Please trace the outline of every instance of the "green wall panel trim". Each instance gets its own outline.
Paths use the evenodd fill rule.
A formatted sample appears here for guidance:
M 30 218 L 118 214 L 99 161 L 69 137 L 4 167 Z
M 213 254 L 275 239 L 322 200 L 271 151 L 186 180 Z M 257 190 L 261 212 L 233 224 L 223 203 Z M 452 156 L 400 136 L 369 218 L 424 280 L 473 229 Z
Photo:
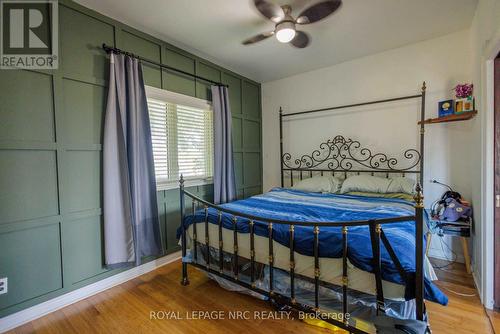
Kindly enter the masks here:
M 180 225 L 181 219 L 179 197 L 179 188 L 162 191 L 162 198 L 161 202 L 165 205 L 165 230 L 166 252 L 170 253 L 179 248 L 178 241 L 176 237 L 177 230 Z M 185 190 L 208 201 L 213 201 L 213 185 L 204 185 L 200 186 L 187 187 Z M 186 198 L 186 211 L 191 213 L 192 203 L 189 198 Z M 159 209 L 160 213 L 161 215 L 161 209 Z
M 150 41 L 135 35 L 132 33 L 125 31 L 121 31 L 121 48 L 145 58 L 157 62 L 161 62 L 161 45 Z M 160 68 L 157 66 L 143 62 L 143 75 L 145 84 L 154 87 L 161 88 L 162 83 L 161 72 Z
M 101 46 L 104 42 L 188 72 L 230 84 L 230 99 L 236 136 L 235 159 L 239 159 L 237 198 L 242 198 L 260 189 L 260 174 L 249 184 L 244 184 L 246 164 L 251 169 L 262 169 L 253 166 L 260 164 L 260 143 L 252 143 L 255 126 L 250 121 L 260 125 L 260 109 L 256 113 L 252 106 L 260 106 L 260 84 L 185 51 L 68 0 L 60 0 L 60 68 L 53 71 L 0 71 L 0 174 L 8 176 L 0 178 L 0 250 L 6 257 L 0 256 L 0 274 L 3 268 L 15 268 L 7 273 L 9 279 L 32 271 L 47 280 L 33 290 L 33 279 L 20 280 L 17 287 L 27 295 L 16 295 L 8 300 L 0 296 L 0 317 L 7 315 L 118 273 L 129 268 L 108 271 L 103 267 L 101 177 L 102 132 L 107 92 L 109 61 Z M 176 239 L 176 231 L 180 223 L 178 189 L 158 192 L 158 206 L 164 253 L 169 254 L 180 249 Z M 192 78 L 144 66 L 146 84 L 189 95 L 210 99 L 208 85 Z M 4 249 L 15 249 L 1 239 L 5 235 L 15 235 L 16 244 L 30 246 L 19 256 L 5 253 Z M 213 185 L 206 185 L 186 189 L 209 201 L 213 201 Z M 255 159 L 250 152 L 254 152 L 259 158 Z
M 76 212 L 91 209 L 97 209 L 101 207 L 101 152 L 97 151 L 66 151 L 65 180 L 65 203 L 64 212 Z
M 0 277 L 9 277 L 9 292 L 0 296 L 0 310 L 61 288 L 62 288 L 61 257 L 59 241 L 60 232 L 58 223 L 48 225 L 40 226 L 30 229 L 25 229 L 0 234 Z
M 247 81 L 243 81 L 242 86 L 242 110 L 243 114 L 254 117 L 260 118 L 261 109 L 260 102 L 260 86 L 254 84 Z
M 157 62 L 161 62 L 161 45 L 145 39 L 125 30 L 121 31 L 121 42 L 124 48 L 128 51 L 132 53 L 151 60 Z
M 233 149 L 235 151 L 241 151 L 242 147 L 243 147 L 242 142 L 243 144 L 243 136 L 242 119 L 236 117 L 232 117 L 232 129 Z
M 177 72 L 164 69 L 162 75 L 162 88 L 171 91 L 191 96 L 196 96 L 196 83 L 194 78 Z M 165 47 L 164 56 L 162 60 L 163 63 L 174 68 L 193 74 L 196 72 L 195 67 L 195 59 L 175 51 L 170 50 Z
M 249 120 L 243 120 L 243 148 L 251 150 L 260 150 L 261 144 L 261 123 Z
M 165 238 L 166 242 L 166 249 L 167 251 L 177 246 L 177 242 L 176 233 L 177 229 L 180 225 L 181 219 L 179 199 L 179 193 L 178 189 L 174 189 L 166 191 L 166 210 L 165 214 L 166 222 L 166 234 Z
M 49 75 L 30 71 L 12 70 L 0 70 L 0 140 L 13 140 L 54 142 L 55 138 L 52 77 Z
M 162 72 L 159 67 L 151 66 L 153 65 L 143 64 L 143 76 L 144 82 L 146 85 L 158 88 L 162 88 Z
M 256 187 L 251 187 L 245 188 L 244 193 L 244 197 L 249 197 L 263 193 L 262 192 L 262 188 L 259 186 L 254 186 Z
M 72 285 L 107 271 L 104 266 L 103 247 L 103 228 L 101 216 L 82 218 L 65 224 L 63 233 L 64 237 L 63 242 L 64 255 L 63 259 L 65 266 L 65 273 L 68 277 L 66 278 Z
M 241 79 L 237 77 L 224 72 L 222 76 L 222 82 L 229 85 L 228 91 L 231 111 L 233 115 L 237 114 L 241 114 L 242 99 L 241 88 Z
M 234 152 L 233 154 L 234 158 L 235 181 L 237 189 L 238 188 L 240 188 L 244 186 L 243 179 L 243 172 L 244 168 L 243 161 L 243 153 Z
M 219 82 L 221 81 L 221 71 L 214 67 L 203 62 L 198 61 L 196 64 L 196 74 L 201 77 L 214 81 Z M 211 89 L 211 84 L 205 81 L 196 79 L 196 97 L 210 101 L 212 100 Z
M 244 189 L 237 189 L 236 194 L 238 200 L 239 200 L 244 198 Z
M 172 50 L 165 48 L 165 60 L 163 63 L 171 67 L 193 74 L 195 73 L 195 59 Z
M 261 157 L 260 153 L 245 153 L 244 160 L 244 183 L 246 187 L 251 187 L 256 186 L 261 184 Z M 244 196 L 247 196 L 246 192 Z
M 0 224 L 0 234 L 19 231 L 27 229 L 31 229 L 54 224 L 61 222 L 62 218 L 60 215 L 56 215 L 52 216 L 45 217 L 32 219 L 28 220 L 5 223 Z
M 220 66 L 188 52 L 174 45 L 165 42 L 158 38 L 154 37 L 106 16 L 83 6 L 71 0 L 59 0 L 59 3 L 64 7 L 69 8 L 84 14 L 95 18 L 101 21 L 113 26 L 118 30 L 125 30 L 135 35 L 153 42 L 165 45 L 167 49 L 197 60 L 201 61 L 228 74 L 232 75 L 246 81 L 254 84 L 260 86 L 260 83 L 244 77 L 237 73 L 226 69 Z
M 175 72 L 171 71 L 163 70 L 162 75 L 162 88 L 166 90 L 186 95 L 192 96 L 196 96 L 196 84 L 194 79 L 185 75 L 179 74 Z
M 110 45 L 114 45 L 114 27 L 111 25 L 93 17 L 86 15 L 64 6 L 60 6 L 59 16 L 60 26 L 60 65 L 64 73 L 94 77 L 98 79 L 108 79 L 109 67 L 106 54 L 100 47 L 103 43 Z
M 107 88 L 74 80 L 67 79 L 63 79 L 62 87 L 63 91 L 63 111 L 65 115 L 65 122 L 66 142 L 70 144 L 101 144 L 102 140 Z
M 5 150 L 0 150 L 0 192 L 0 223 L 32 219 L 38 217 L 43 217 L 56 215 L 59 213 L 57 187 L 56 162 L 56 155 L 54 151 Z

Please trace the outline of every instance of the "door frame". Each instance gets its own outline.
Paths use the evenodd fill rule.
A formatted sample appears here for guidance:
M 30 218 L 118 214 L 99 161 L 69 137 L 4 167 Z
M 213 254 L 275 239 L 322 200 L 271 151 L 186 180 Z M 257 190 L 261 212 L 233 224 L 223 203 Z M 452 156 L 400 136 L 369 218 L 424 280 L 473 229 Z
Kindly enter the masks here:
M 479 231 L 475 232 L 474 251 L 474 265 L 473 278 L 479 290 L 479 294 L 481 301 L 486 308 L 490 309 L 494 309 L 494 271 L 495 267 L 494 256 L 494 209 L 495 205 L 494 186 L 494 73 L 494 61 L 500 50 L 500 27 L 493 34 L 483 51 L 483 55 L 480 60 L 479 75 L 479 79 L 482 88 L 479 97 L 481 103 L 479 112 L 481 121 L 480 127 L 481 133 L 481 162 L 480 197 L 475 199 L 481 204 L 479 208 L 475 207 L 479 212 L 479 219 L 476 220 L 476 225 L 480 225 Z
M 493 61 L 493 82 L 494 116 L 494 193 L 495 197 L 494 214 L 494 235 L 493 240 L 494 244 L 493 248 L 494 254 L 494 277 L 493 281 L 494 303 L 494 307 L 499 310 L 500 306 L 500 53 Z

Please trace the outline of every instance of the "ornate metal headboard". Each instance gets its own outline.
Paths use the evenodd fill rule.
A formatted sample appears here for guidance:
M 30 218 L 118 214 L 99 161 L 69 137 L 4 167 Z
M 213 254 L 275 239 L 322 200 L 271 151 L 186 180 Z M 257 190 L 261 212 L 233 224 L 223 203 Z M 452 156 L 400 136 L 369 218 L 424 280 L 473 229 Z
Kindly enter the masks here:
M 301 180 L 305 171 L 311 178 L 315 172 L 322 175 L 326 172 L 334 173 L 341 172 L 347 176 L 348 173 L 372 173 L 385 173 L 387 177 L 391 175 L 413 173 L 418 175 L 418 180 L 422 186 L 424 166 L 425 99 L 426 93 L 426 85 L 424 81 L 420 94 L 392 98 L 388 99 L 365 102 L 284 114 L 280 107 L 279 118 L 281 177 L 281 184 L 283 188 L 285 172 L 289 174 L 293 186 L 294 171 Z M 421 99 L 420 118 L 420 146 L 419 150 L 415 149 L 407 149 L 403 152 L 401 164 L 396 157 L 390 157 L 384 153 L 373 153 L 370 149 L 361 146 L 360 142 L 341 136 L 337 136 L 320 144 L 319 148 L 308 154 L 303 155 L 299 158 L 292 158 L 291 153 L 283 153 L 283 118 L 293 116 L 375 104 L 385 103 L 416 98 Z
M 322 176 L 325 172 L 349 174 L 354 173 L 358 174 L 363 173 L 381 173 L 387 176 L 391 174 L 399 174 L 404 175 L 408 173 L 418 174 L 422 171 L 419 169 L 422 158 L 420 152 L 415 149 L 408 149 L 404 151 L 399 161 L 396 157 L 391 157 L 384 153 L 374 153 L 368 148 L 362 146 L 360 142 L 339 135 L 320 144 L 318 149 L 314 150 L 311 154 L 305 154 L 294 159 L 290 153 L 284 153 L 282 156 L 282 174 L 288 172 L 293 186 L 293 173 L 296 172 L 295 176 L 302 179 L 304 174 L 311 176 L 315 173 L 321 173 Z

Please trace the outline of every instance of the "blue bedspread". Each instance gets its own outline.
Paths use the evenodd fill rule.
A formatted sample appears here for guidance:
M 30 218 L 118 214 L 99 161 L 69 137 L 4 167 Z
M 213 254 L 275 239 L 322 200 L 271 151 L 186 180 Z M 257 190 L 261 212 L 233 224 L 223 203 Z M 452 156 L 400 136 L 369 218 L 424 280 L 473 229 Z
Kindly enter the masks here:
M 276 188 L 268 193 L 222 205 L 222 207 L 243 213 L 286 221 L 301 221 L 314 222 L 363 220 L 414 215 L 414 205 L 405 200 L 345 195 L 311 193 L 288 189 Z M 383 229 L 410 281 L 414 282 L 415 274 L 415 230 L 414 221 L 384 224 Z M 358 227 L 349 227 L 348 238 L 348 257 L 351 263 L 358 268 L 373 273 L 371 244 L 369 230 L 367 226 Z M 320 257 L 342 258 L 342 238 L 341 227 L 320 227 L 319 242 L 319 253 Z M 297 252 L 304 255 L 313 256 L 313 238 L 312 227 L 295 226 L 295 248 Z M 382 275 L 384 280 L 404 285 L 405 284 L 385 247 L 381 243 Z M 425 298 L 444 305 L 448 303 L 448 298 L 429 279 L 425 277 Z M 273 236 L 274 240 L 285 246 L 289 247 L 289 225 L 273 224 Z M 199 211 L 194 215 L 187 215 L 184 222 L 186 228 L 194 222 L 198 223 L 206 221 L 204 211 Z M 262 236 L 268 236 L 267 223 L 255 222 L 255 234 Z M 246 219 L 238 218 L 237 229 L 239 233 L 249 233 L 249 227 Z M 223 214 L 223 227 L 229 229 L 233 228 L 232 215 Z M 218 224 L 218 214 L 215 209 L 209 208 L 209 223 Z M 414 298 L 414 284 L 406 285 L 405 299 L 409 300 Z

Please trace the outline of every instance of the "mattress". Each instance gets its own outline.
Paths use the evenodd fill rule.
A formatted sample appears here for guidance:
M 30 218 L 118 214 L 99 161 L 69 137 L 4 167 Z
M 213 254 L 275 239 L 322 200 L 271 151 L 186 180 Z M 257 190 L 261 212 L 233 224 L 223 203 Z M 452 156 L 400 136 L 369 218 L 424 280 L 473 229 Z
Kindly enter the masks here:
M 285 223 L 289 221 L 309 223 L 304 225 L 296 225 L 294 234 L 295 266 L 295 273 L 310 278 L 314 277 L 313 229 L 310 223 L 315 222 L 319 228 L 319 236 L 320 280 L 341 286 L 343 249 L 341 226 L 322 226 L 323 222 L 370 220 L 393 217 L 411 217 L 415 213 L 414 204 L 405 200 L 345 195 L 311 193 L 288 189 L 276 188 L 267 193 L 221 205 L 224 209 L 256 217 L 254 228 L 256 261 L 264 264 L 268 263 L 268 221 L 273 220 Z M 220 212 L 213 207 L 186 215 L 183 224 L 187 231 L 189 247 L 192 246 L 192 225 L 197 224 L 198 241 L 205 243 L 205 220 L 208 220 L 210 245 L 218 250 L 218 223 L 222 223 L 224 252 L 231 253 L 233 249 L 233 228 L 237 230 L 239 256 L 250 258 L 250 249 L 249 219 L 236 216 L 226 212 Z M 367 226 L 349 226 L 347 238 L 349 288 L 370 294 L 375 294 L 375 284 L 370 234 Z M 383 225 L 382 230 L 397 256 L 402 268 L 410 281 L 415 274 L 415 221 L 410 219 Z M 385 299 L 414 299 L 414 285 L 406 283 L 384 246 L 381 247 L 381 254 L 383 287 Z M 285 224 L 273 224 L 273 248 L 274 266 L 284 270 L 289 269 L 289 226 Z M 436 279 L 428 260 L 425 260 L 426 274 L 424 281 L 426 299 L 446 305 L 448 299 L 432 281 Z
M 372 295 L 376 295 L 375 275 L 357 268 L 351 264 L 348 259 L 348 288 L 354 290 Z M 320 280 L 340 286 L 342 285 L 342 258 L 331 258 L 319 257 L 320 276 Z M 314 257 L 305 255 L 295 252 L 295 274 L 311 278 L 314 278 Z M 273 251 L 274 267 L 287 271 L 289 270 L 289 256 L 290 252 L 289 248 L 273 240 Z M 268 264 L 269 250 L 269 242 L 267 238 L 256 235 L 254 237 L 255 261 L 264 264 Z M 384 280 L 382 280 L 384 294 L 384 298 L 399 301 L 404 301 L 405 290 L 405 286 Z M 250 259 L 250 237 L 248 233 L 237 233 L 238 247 L 238 256 Z M 233 255 L 234 234 L 233 230 L 223 228 L 222 238 L 223 242 L 223 251 Z M 211 248 L 219 249 L 219 231 L 218 226 L 209 223 L 209 242 Z M 436 275 L 427 257 L 425 257 L 424 265 L 426 277 L 432 280 L 437 280 Z M 197 223 L 197 238 L 198 242 L 205 241 L 205 223 Z M 192 253 L 193 247 L 193 224 L 187 230 L 187 247 Z M 218 269 L 217 264 L 212 263 L 213 269 Z

